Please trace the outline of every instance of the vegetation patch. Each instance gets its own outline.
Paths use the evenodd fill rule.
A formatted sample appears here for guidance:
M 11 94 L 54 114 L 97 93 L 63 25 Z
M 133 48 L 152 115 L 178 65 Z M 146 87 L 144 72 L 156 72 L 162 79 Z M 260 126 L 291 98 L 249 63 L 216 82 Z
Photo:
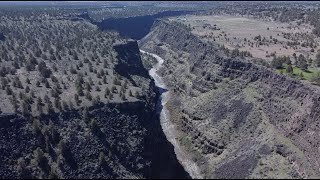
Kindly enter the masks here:
M 303 80 L 307 80 L 313 82 L 315 79 L 320 78 L 320 71 L 315 69 L 301 70 L 300 68 L 294 67 L 293 66 L 293 71 L 292 76 L 299 79 Z M 281 74 L 292 75 L 286 71 L 286 68 L 282 68 L 280 69 L 276 69 L 276 72 L 280 74 Z

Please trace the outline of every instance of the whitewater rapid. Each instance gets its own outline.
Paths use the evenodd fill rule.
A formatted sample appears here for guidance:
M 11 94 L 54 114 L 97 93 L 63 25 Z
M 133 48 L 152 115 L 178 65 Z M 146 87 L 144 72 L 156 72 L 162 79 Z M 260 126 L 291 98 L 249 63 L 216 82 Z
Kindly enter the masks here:
M 168 109 L 165 106 L 170 97 L 169 91 L 167 91 L 166 86 L 163 80 L 157 73 L 157 72 L 162 66 L 164 62 L 162 58 L 155 54 L 140 50 L 141 53 L 145 53 L 152 56 L 156 58 L 157 62 L 152 69 L 149 70 L 149 75 L 154 79 L 155 83 L 155 84 L 159 89 L 161 94 L 160 101 L 157 106 L 158 106 L 157 109 L 160 108 L 158 113 L 160 113 L 160 123 L 163 131 L 168 141 L 174 146 L 174 150 L 177 157 L 177 158 L 182 165 L 192 178 L 199 179 L 203 178 L 202 177 L 198 168 L 198 167 L 187 155 L 180 147 L 177 140 L 176 134 L 176 130 L 175 126 L 170 120 Z

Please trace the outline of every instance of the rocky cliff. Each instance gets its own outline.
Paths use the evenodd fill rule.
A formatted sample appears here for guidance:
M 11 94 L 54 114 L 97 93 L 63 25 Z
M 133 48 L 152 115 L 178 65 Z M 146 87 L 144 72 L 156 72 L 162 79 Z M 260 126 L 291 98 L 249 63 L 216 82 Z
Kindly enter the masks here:
M 317 87 L 311 86 L 275 73 L 271 70 L 245 60 L 227 58 L 224 54 L 219 51 L 216 44 L 206 44 L 180 24 L 164 20 L 155 22 L 150 33 L 140 41 L 141 49 L 157 54 L 165 59 L 164 68 L 160 71 L 173 97 L 168 104 L 172 121 L 176 124 L 180 138 L 180 146 L 184 148 L 198 165 L 203 176 L 207 178 L 281 178 L 320 177 L 318 148 L 319 136 L 319 107 L 320 93 Z
M 159 123 L 159 119 L 155 114 L 156 103 L 159 95 L 152 79 L 148 76 L 147 71 L 142 65 L 137 42 L 131 41 L 113 46 L 118 54 L 114 70 L 120 75 L 129 79 L 132 84 L 142 87 L 142 93 L 138 101 L 129 101 L 109 103 L 98 102 L 87 108 L 85 107 L 54 113 L 43 114 L 37 117 L 23 116 L 18 113 L 6 113 L 0 114 L 0 177 L 5 178 L 188 178 L 188 175 L 177 161 L 170 143 L 166 140 Z

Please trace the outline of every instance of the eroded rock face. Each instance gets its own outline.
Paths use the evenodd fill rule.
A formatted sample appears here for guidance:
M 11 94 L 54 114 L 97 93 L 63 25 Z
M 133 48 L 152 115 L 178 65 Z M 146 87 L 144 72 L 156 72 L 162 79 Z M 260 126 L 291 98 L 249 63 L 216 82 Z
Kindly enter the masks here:
M 128 43 L 116 45 L 114 47 L 118 55 L 117 57 L 119 61 L 115 67 L 115 71 L 117 71 L 120 75 L 125 77 L 131 80 L 131 82 L 135 84 L 134 80 L 132 80 L 131 76 L 140 76 L 144 78 L 149 78 L 148 72 L 144 67 L 142 63 L 137 42 L 135 41 L 129 41 Z
M 318 134 L 319 128 L 319 101 L 320 93 L 317 88 L 275 73 L 271 70 L 264 67 L 245 60 L 227 58 L 220 52 L 215 44 L 209 45 L 205 43 L 178 24 L 166 21 L 158 21 L 153 27 L 151 32 L 140 43 L 141 48 L 158 55 L 165 59 L 164 68 L 160 71 L 173 97 L 167 108 L 171 110 L 172 121 L 180 128 L 180 145 L 186 149 L 198 164 L 202 171 L 204 177 L 220 178 L 237 177 L 243 178 L 254 177 L 316 177 L 320 176 L 319 166 L 318 143 L 320 138 Z M 253 141 L 245 151 L 241 150 L 245 141 Z M 231 168 L 238 171 L 225 171 Z M 248 165 L 242 165 L 238 160 Z M 280 148 L 279 144 L 286 148 Z M 178 106 L 176 102 L 181 102 Z

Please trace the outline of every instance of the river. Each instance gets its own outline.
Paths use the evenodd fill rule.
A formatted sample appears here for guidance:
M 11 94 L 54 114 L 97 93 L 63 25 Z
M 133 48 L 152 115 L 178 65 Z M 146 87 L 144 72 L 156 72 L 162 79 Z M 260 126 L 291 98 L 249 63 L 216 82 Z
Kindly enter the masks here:
M 164 62 L 164 60 L 160 57 L 158 55 L 140 50 L 141 53 L 146 53 L 156 58 L 157 62 L 152 69 L 149 70 L 149 75 L 154 79 L 155 83 L 155 84 L 159 89 L 161 96 L 157 104 L 157 113 L 160 114 L 160 123 L 164 133 L 167 139 L 174 147 L 175 155 L 176 153 L 177 158 L 184 168 L 189 174 L 192 178 L 196 179 L 200 179 L 204 178 L 200 175 L 200 172 L 196 163 L 191 160 L 187 154 L 187 153 L 182 150 L 179 145 L 177 139 L 176 134 L 176 130 L 175 126 L 170 120 L 169 114 L 168 110 L 165 105 L 170 97 L 170 94 L 163 80 L 157 73 L 157 72 L 162 66 Z

